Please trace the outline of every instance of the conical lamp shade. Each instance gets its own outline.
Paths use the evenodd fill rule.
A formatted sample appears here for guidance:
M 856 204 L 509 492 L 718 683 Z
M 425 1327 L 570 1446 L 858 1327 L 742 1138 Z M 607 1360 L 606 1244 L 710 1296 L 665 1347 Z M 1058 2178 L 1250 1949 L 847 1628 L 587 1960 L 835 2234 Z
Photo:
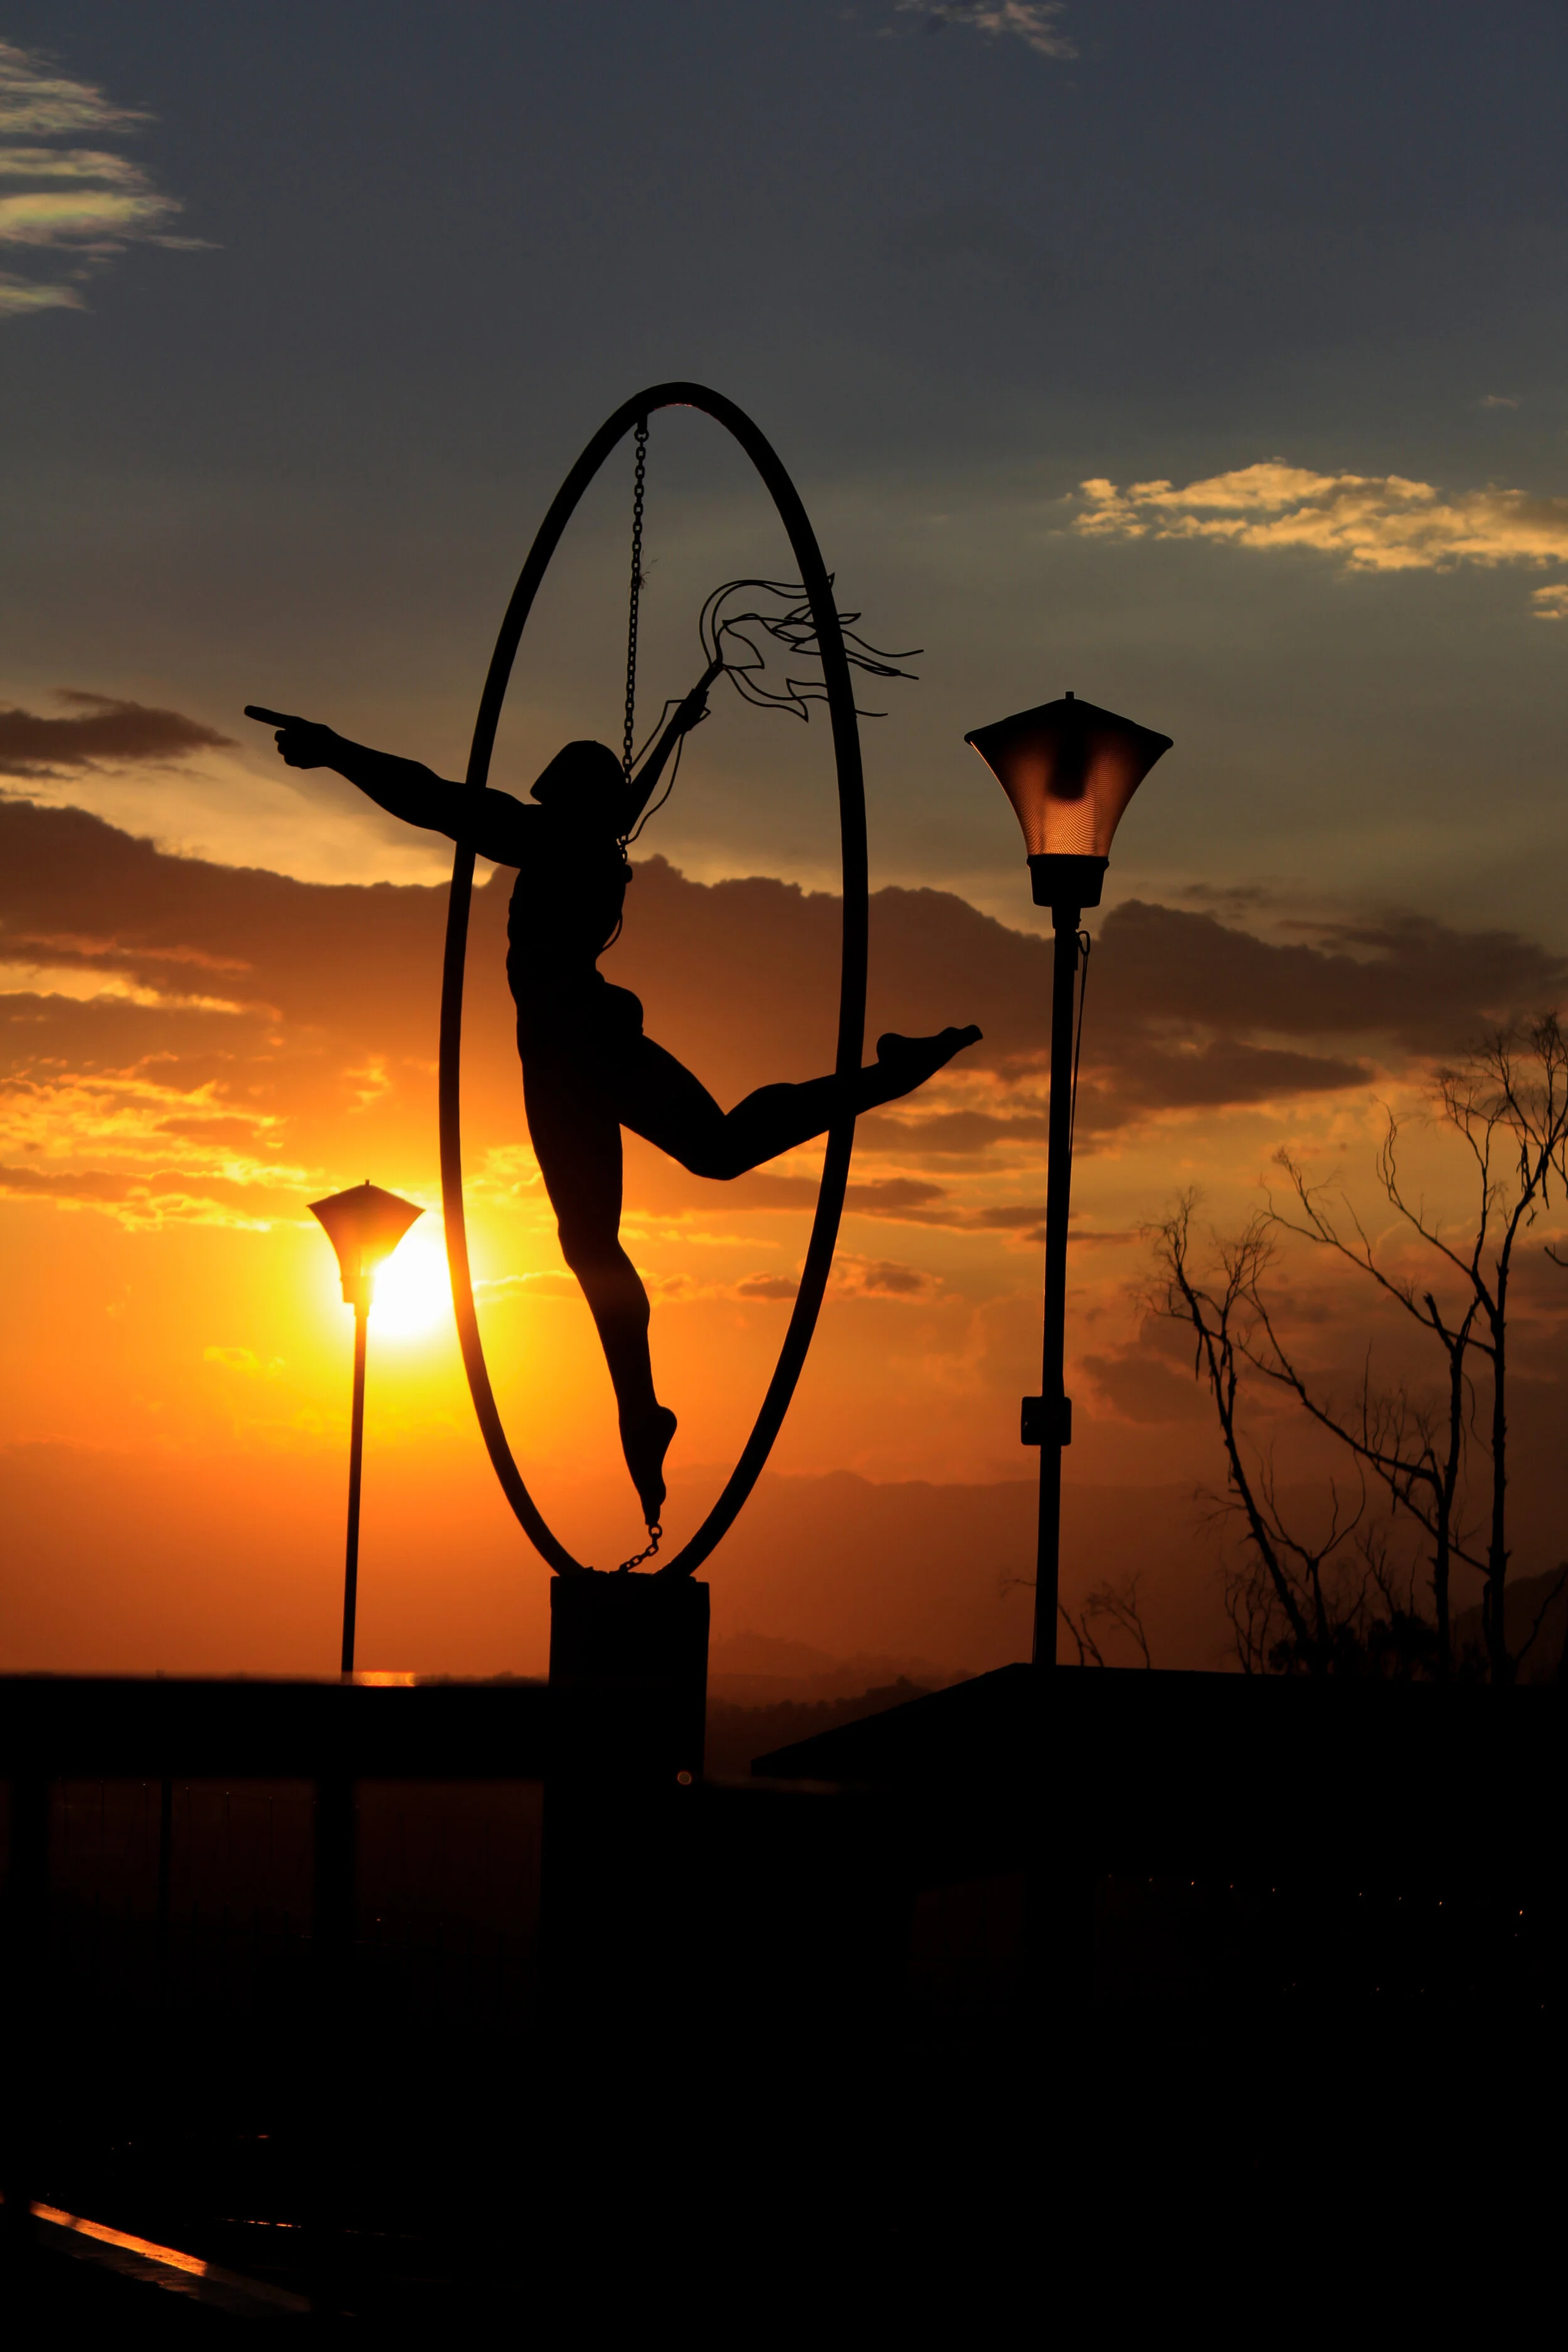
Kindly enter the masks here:
M 323 1226 L 338 1255 L 345 1303 L 369 1307 L 375 1268 L 392 1254 L 412 1224 L 424 1213 L 421 1208 L 367 1182 L 310 1205 L 311 1213 Z
M 966 739 L 997 776 L 1019 819 L 1029 859 L 1064 857 L 1105 863 L 1116 828 L 1135 791 L 1173 740 L 1069 695 L 966 734 Z M 1098 904 L 1098 887 L 1080 903 Z

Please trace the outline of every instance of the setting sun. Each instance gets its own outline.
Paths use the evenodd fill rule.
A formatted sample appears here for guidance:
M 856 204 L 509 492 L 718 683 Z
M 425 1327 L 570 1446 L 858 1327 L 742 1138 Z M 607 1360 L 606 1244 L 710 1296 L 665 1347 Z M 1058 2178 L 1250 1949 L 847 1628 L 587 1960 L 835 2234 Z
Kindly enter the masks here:
M 376 1273 L 373 1313 L 375 1339 L 411 1340 L 426 1338 L 451 1316 L 449 1276 L 445 1255 L 442 1223 L 437 1213 L 428 1211 Z

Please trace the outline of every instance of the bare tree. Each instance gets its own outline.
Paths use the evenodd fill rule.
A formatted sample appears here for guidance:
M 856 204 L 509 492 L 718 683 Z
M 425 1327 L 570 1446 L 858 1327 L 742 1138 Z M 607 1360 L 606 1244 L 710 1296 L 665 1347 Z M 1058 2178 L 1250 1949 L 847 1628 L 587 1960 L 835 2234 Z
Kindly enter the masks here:
M 1386 1486 L 1394 1505 L 1415 1522 L 1429 1541 L 1437 1673 L 1445 1678 L 1452 1667 L 1451 1572 L 1456 1559 L 1479 1570 L 1485 1561 L 1466 1541 L 1461 1477 L 1474 1403 L 1468 1362 L 1479 1301 L 1472 1297 L 1463 1313 L 1450 1320 L 1431 1291 L 1384 1268 L 1354 1209 L 1343 1202 L 1350 1233 L 1343 1232 L 1328 1204 L 1326 1190 L 1310 1186 L 1300 1166 L 1282 1150 L 1276 1157 L 1295 1194 L 1299 1214 L 1294 1219 L 1270 1212 L 1269 1223 L 1331 1252 L 1364 1274 L 1437 1342 L 1445 1362 L 1441 1400 L 1436 1405 L 1413 1397 L 1403 1381 L 1389 1390 L 1373 1390 L 1368 1354 L 1357 1391 L 1342 1407 L 1314 1394 L 1264 1300 L 1253 1291 L 1258 1339 L 1248 1351 L 1259 1372 L 1289 1389 L 1310 1417 L 1349 1449 Z M 1398 1125 L 1391 1114 L 1378 1160 L 1379 1176 L 1391 1198 L 1398 1202 L 1396 1162 Z
M 1366 1510 L 1363 1487 L 1352 1509 L 1331 1482 L 1329 1525 L 1318 1541 L 1308 1541 L 1286 1525 L 1270 1454 L 1250 1455 L 1240 1423 L 1244 1368 L 1256 1365 L 1268 1346 L 1258 1286 L 1274 1255 L 1268 1213 L 1259 1213 L 1237 1238 L 1213 1240 L 1213 1273 L 1207 1278 L 1194 1259 L 1193 1225 L 1197 1195 L 1188 1192 L 1152 1233 L 1161 1283 L 1151 1302 L 1156 1312 L 1189 1326 L 1194 1337 L 1194 1373 L 1207 1378 L 1228 1465 L 1226 1496 L 1208 1497 L 1215 1521 L 1238 1519 L 1243 1527 L 1244 1568 L 1227 1582 L 1226 1599 L 1240 1662 L 1247 1672 L 1288 1665 L 1314 1674 L 1331 1673 L 1359 1637 L 1366 1606 L 1367 1577 L 1347 1595 L 1337 1558 L 1356 1536 Z
M 1439 1073 L 1433 1091 L 1436 1117 L 1465 1144 L 1472 1173 L 1471 1212 L 1457 1237 L 1401 1180 L 1399 1123 L 1391 1113 L 1376 1162 L 1379 1185 L 1405 1235 L 1429 1255 L 1430 1280 L 1409 1273 L 1386 1241 L 1375 1241 L 1345 1195 L 1314 1185 L 1286 1150 L 1276 1155 L 1293 1196 L 1287 1211 L 1271 1203 L 1232 1240 L 1215 1239 L 1207 1278 L 1195 1269 L 1191 1194 L 1155 1229 L 1156 1309 L 1189 1325 L 1215 1403 L 1229 1475 L 1219 1516 L 1238 1515 L 1246 1528 L 1246 1566 L 1227 1589 L 1227 1605 L 1243 1664 L 1300 1664 L 1310 1670 L 1454 1671 L 1450 1579 L 1458 1563 L 1483 1575 L 1486 1664 L 1494 1681 L 1510 1681 L 1519 1664 L 1506 1640 L 1509 1318 L 1516 1251 L 1557 1183 L 1568 1191 L 1568 1047 L 1554 1014 L 1492 1035 L 1460 1066 Z M 1264 1290 L 1279 1240 L 1289 1235 L 1323 1250 L 1363 1276 L 1436 1348 L 1442 1375 L 1430 1395 L 1373 1384 L 1369 1349 L 1356 1388 L 1338 1401 L 1307 1374 Z M 1249 1457 L 1239 1425 L 1244 1382 L 1249 1372 L 1281 1388 L 1386 1491 L 1394 1515 L 1418 1536 L 1429 1565 L 1434 1618 L 1429 1622 L 1388 1561 L 1385 1538 L 1364 1526 L 1365 1491 L 1350 1517 L 1331 1481 L 1328 1531 L 1321 1543 L 1306 1543 L 1283 1522 L 1270 1456 Z M 1347 1570 L 1347 1544 L 1361 1559 L 1359 1581 Z
M 1292 1388 L 1306 1409 L 1384 1481 L 1397 1506 L 1414 1516 L 1431 1538 L 1440 1672 L 1451 1665 L 1449 1571 L 1458 1559 L 1484 1571 L 1483 1627 L 1492 1679 L 1510 1681 L 1516 1666 L 1506 1634 L 1509 1322 L 1510 1293 L 1517 1246 L 1563 1178 L 1568 1145 L 1568 1046 L 1554 1013 L 1521 1026 L 1497 1031 L 1464 1062 L 1437 1075 L 1435 1108 L 1470 1155 L 1473 1204 L 1464 1240 L 1453 1241 L 1424 1202 L 1408 1198 L 1398 1173 L 1399 1125 L 1391 1113 L 1376 1166 L 1381 1189 L 1405 1228 L 1436 1260 L 1436 1277 L 1458 1286 L 1458 1304 L 1445 1309 L 1432 1287 L 1385 1265 L 1348 1202 L 1344 1232 L 1287 1152 L 1277 1155 L 1295 1194 L 1297 1215 L 1270 1214 L 1270 1223 L 1335 1254 L 1359 1270 L 1439 1345 L 1445 1366 L 1443 1406 L 1438 1412 L 1414 1404 L 1404 1389 L 1373 1397 L 1368 1375 L 1352 1409 L 1334 1412 L 1311 1397 L 1253 1290 L 1271 1360 L 1259 1367 Z M 1487 1390 L 1483 1443 L 1489 1463 L 1483 1539 L 1471 1548 L 1458 1517 L 1463 1456 L 1476 1413 L 1471 1360 L 1479 1362 Z
M 1058 1599 L 1058 1612 L 1075 1640 L 1080 1666 L 1094 1665 L 1102 1667 L 1107 1664 L 1092 1628 L 1096 1622 L 1104 1621 L 1131 1639 L 1140 1652 L 1144 1668 L 1152 1668 L 1152 1650 L 1143 1622 L 1139 1597 L 1142 1570 L 1128 1574 L 1114 1584 L 1108 1580 L 1089 1591 L 1077 1617 Z

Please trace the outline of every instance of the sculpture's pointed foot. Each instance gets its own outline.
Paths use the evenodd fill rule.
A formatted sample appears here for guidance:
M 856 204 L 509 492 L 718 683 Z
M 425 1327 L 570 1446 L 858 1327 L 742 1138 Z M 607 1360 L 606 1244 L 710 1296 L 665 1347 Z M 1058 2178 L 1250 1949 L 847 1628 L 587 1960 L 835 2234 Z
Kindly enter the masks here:
M 977 1025 L 970 1024 L 961 1027 L 950 1026 L 931 1036 L 909 1037 L 898 1033 L 885 1033 L 877 1042 L 877 1059 L 879 1069 L 897 1081 L 900 1094 L 915 1090 L 960 1052 L 980 1041 L 983 1033 Z
M 636 1418 L 622 1416 L 620 1429 L 624 1453 L 648 1527 L 658 1525 L 667 1492 L 663 1473 L 664 1460 L 678 1428 L 677 1417 L 671 1409 L 658 1405 Z

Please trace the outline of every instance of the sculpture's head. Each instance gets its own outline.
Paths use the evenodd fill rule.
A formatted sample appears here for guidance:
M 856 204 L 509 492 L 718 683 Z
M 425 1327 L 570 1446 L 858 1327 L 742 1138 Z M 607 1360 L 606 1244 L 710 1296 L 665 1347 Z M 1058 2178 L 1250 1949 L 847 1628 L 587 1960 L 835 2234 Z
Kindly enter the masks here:
M 553 813 L 593 825 L 606 824 L 619 830 L 626 799 L 626 782 L 620 761 L 608 747 L 592 740 L 569 742 L 547 765 L 531 788 L 531 797 Z

